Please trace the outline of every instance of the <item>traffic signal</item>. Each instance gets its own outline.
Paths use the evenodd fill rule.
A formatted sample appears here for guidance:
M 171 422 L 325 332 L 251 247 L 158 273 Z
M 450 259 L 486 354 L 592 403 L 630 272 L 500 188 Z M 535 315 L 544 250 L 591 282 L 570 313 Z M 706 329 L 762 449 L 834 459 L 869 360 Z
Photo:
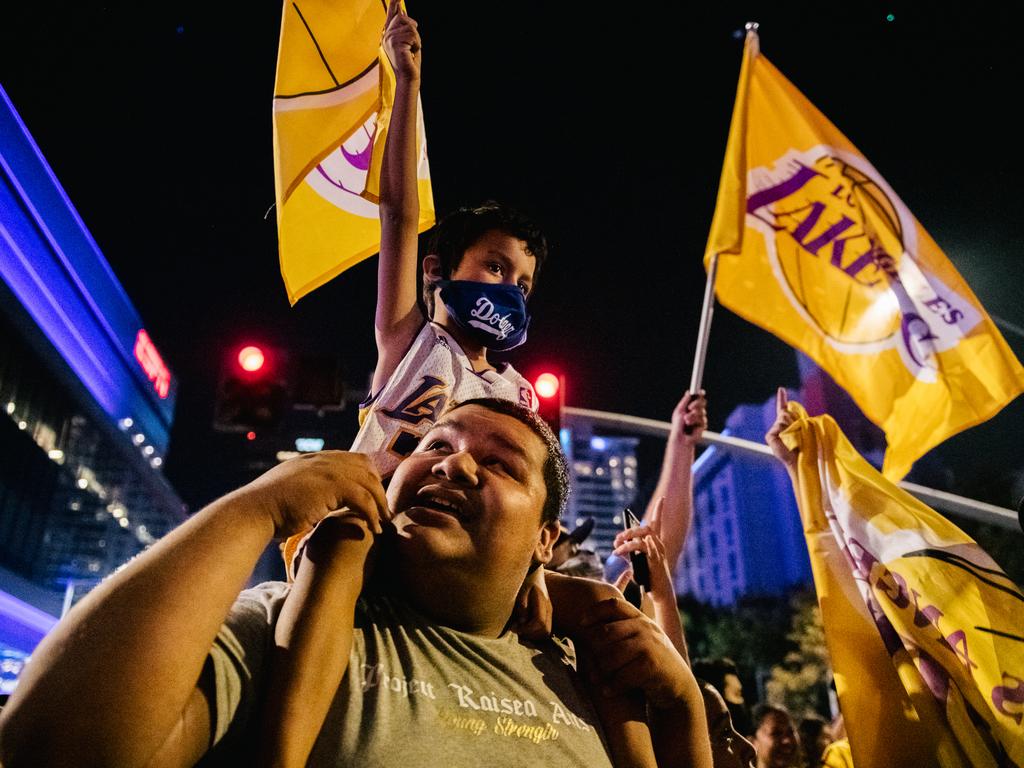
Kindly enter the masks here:
M 561 410 L 564 404 L 565 392 L 564 377 L 550 372 L 543 372 L 534 381 L 534 387 L 539 403 L 538 413 L 548 422 L 555 434 L 559 434 L 561 419 Z
M 282 352 L 257 345 L 245 345 L 232 351 L 222 368 L 214 417 L 214 429 L 223 432 L 246 433 L 249 440 L 255 439 L 255 433 L 274 429 L 284 415 L 287 405 L 287 390 L 283 375 L 285 367 Z

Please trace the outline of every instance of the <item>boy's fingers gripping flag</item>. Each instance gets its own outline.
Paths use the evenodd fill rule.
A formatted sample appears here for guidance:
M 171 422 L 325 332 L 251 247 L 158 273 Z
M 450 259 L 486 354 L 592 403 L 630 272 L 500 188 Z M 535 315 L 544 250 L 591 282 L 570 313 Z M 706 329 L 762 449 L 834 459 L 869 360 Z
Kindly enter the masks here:
M 917 768 L 921 766 L 1023 766 L 1024 758 L 1024 594 L 973 540 L 937 513 L 884 478 L 857 454 L 830 416 L 810 418 L 799 404 L 787 405 L 794 422 L 780 436 L 786 447 L 797 452 L 795 485 L 838 694 L 856 765 Z
M 917 458 L 948 437 L 992 417 L 1024 389 L 1024 370 L 966 283 L 880 175 L 862 154 L 759 53 L 756 33 L 748 34 L 715 212 L 704 261 L 718 254 L 716 293 L 722 304 L 809 355 L 849 392 L 866 416 L 885 430 L 888 442 L 883 473 L 893 481 L 903 477 Z
M 284 4 L 274 102 L 274 139 L 276 204 L 281 271 L 291 304 L 379 249 L 379 224 L 377 198 L 383 143 L 395 91 L 393 71 L 379 45 L 387 11 L 381 0 L 301 0 Z M 418 115 L 420 232 L 434 224 L 434 212 L 421 110 Z

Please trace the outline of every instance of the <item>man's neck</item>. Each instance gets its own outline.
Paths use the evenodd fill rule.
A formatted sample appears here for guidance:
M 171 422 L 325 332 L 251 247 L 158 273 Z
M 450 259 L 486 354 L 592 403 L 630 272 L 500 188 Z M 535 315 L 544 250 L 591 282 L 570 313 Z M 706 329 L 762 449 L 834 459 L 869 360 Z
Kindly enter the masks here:
M 509 595 L 503 595 L 501 588 L 489 589 L 473 579 L 445 578 L 434 569 L 430 577 L 422 572 L 406 572 L 400 567 L 394 569 L 386 587 L 394 595 L 406 601 L 416 611 L 437 624 L 462 632 L 492 638 L 500 637 L 507 628 L 512 614 L 516 592 Z M 436 586 L 443 581 L 444 587 Z

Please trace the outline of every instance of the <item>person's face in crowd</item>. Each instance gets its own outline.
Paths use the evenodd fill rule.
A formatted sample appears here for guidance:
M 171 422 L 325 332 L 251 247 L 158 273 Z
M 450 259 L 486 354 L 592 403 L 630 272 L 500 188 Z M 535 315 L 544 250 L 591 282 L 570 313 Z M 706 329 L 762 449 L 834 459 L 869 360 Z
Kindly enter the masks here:
M 735 730 L 729 711 L 723 698 L 713 686 L 705 683 L 701 685 L 701 689 L 708 722 L 714 768 L 749 768 L 756 764 L 757 755 L 753 746 Z
M 542 472 L 547 453 L 543 441 L 518 419 L 474 404 L 456 409 L 436 424 L 424 437 L 416 450 L 399 465 L 388 488 L 388 501 L 396 515 L 394 519 L 402 554 L 417 557 L 420 564 L 446 564 L 482 580 L 489 576 L 507 580 L 524 577 L 533 559 L 546 563 L 558 532 L 557 523 L 541 524 L 541 513 L 547 495 Z
M 756 751 L 758 768 L 787 768 L 797 765 L 799 757 L 799 741 L 790 718 L 782 712 L 769 712 L 754 734 L 753 745 Z

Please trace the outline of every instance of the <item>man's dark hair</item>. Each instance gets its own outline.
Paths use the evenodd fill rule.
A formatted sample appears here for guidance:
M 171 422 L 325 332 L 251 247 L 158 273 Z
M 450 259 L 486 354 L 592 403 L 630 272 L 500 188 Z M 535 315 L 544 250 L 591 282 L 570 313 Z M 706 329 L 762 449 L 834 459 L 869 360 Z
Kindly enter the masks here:
M 540 230 L 529 218 L 512 208 L 493 201 L 487 201 L 475 207 L 462 207 L 444 217 L 436 227 L 429 242 L 428 252 L 439 257 L 441 274 L 444 279 L 449 279 L 458 266 L 465 252 L 487 232 L 494 230 L 524 242 L 527 252 L 534 256 L 536 262 L 533 278 L 534 288 L 549 250 L 546 239 Z M 432 317 L 434 309 L 434 294 L 432 286 L 425 282 L 421 291 L 428 317 Z
M 707 682 L 713 686 L 724 696 L 724 682 L 726 675 L 731 674 L 739 678 L 739 671 L 735 662 L 727 657 L 703 658 L 693 661 L 692 669 L 694 676 Z
M 546 456 L 542 470 L 546 493 L 541 519 L 544 524 L 558 521 L 565 507 L 569 492 L 569 478 L 567 464 L 558 439 L 550 427 L 535 411 L 511 401 L 497 398 L 478 398 L 461 402 L 449 411 L 449 413 L 466 406 L 475 405 L 515 418 L 524 424 L 541 439 L 546 449 Z

